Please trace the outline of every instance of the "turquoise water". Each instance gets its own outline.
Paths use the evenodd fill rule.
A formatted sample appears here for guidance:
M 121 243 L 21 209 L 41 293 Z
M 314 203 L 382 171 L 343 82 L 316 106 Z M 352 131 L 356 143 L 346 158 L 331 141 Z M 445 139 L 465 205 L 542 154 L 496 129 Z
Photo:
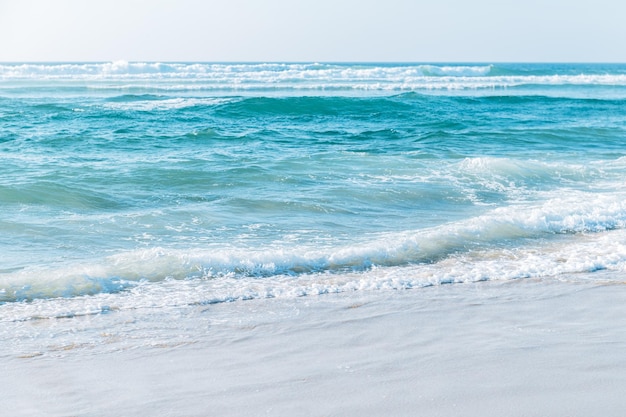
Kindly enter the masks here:
M 5 320 L 99 312 L 109 309 L 217 302 L 251 298 L 290 297 L 357 290 L 400 289 L 452 283 L 530 278 L 573 280 L 578 273 L 610 270 L 622 277 L 626 269 L 626 65 L 522 64 L 235 64 L 118 62 L 114 63 L 0 64 L 0 302 Z

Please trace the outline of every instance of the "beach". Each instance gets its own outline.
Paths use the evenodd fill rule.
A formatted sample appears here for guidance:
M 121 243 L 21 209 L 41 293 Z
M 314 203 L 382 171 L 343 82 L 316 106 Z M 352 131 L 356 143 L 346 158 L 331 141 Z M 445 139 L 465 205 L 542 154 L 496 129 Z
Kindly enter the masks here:
M 4 412 L 12 416 L 91 416 L 114 415 L 204 416 L 208 415 L 343 416 L 382 415 L 407 416 L 473 416 L 496 415 L 519 416 L 620 416 L 626 404 L 622 391 L 626 385 L 626 331 L 623 302 L 626 291 L 624 281 L 601 285 L 528 280 L 511 282 L 452 285 L 415 290 L 333 294 L 289 300 L 269 299 L 167 309 L 156 314 L 141 310 L 31 322 L 11 353 L 3 353 Z M 141 320 L 145 336 L 136 339 L 128 329 Z M 45 340 L 36 350 L 27 341 Z M 94 342 L 94 332 L 99 332 L 99 341 Z

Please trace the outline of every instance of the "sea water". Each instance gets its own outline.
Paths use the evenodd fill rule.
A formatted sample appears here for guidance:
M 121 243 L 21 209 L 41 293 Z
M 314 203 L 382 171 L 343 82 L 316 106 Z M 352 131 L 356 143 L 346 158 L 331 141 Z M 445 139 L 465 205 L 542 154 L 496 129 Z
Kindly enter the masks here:
M 37 319 L 80 316 L 149 308 L 154 312 L 174 306 L 205 305 L 246 299 L 312 297 L 327 293 L 414 289 L 439 285 L 502 280 L 623 281 L 626 270 L 626 65 L 590 64 L 163 63 L 117 62 L 109 63 L 6 63 L 0 65 L 0 321 L 17 325 Z M 4 336 L 15 337 L 17 327 Z

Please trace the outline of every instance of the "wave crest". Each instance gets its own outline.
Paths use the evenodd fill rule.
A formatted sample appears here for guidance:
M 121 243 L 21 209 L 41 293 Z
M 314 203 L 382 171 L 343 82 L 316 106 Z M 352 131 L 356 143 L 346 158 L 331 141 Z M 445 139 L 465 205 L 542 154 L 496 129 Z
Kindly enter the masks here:
M 152 92 L 257 92 L 261 91 L 270 92 L 313 93 L 373 91 L 389 92 L 408 91 L 479 91 L 495 89 L 565 87 L 573 86 L 626 87 L 626 75 L 623 71 L 578 73 L 563 70 L 543 71 L 504 71 L 499 66 L 490 65 L 374 64 L 309 64 L 269 63 L 247 64 L 131 62 L 119 61 L 104 63 L 16 64 L 0 64 L 0 80 L 10 83 L 30 82 L 43 81 L 70 83 L 75 88 L 81 87 L 76 82 L 89 84 L 87 88 L 98 90 Z
M 242 278 L 299 277 L 314 274 L 337 274 L 358 273 L 377 268 L 385 268 L 438 263 L 450 257 L 480 251 L 501 249 L 501 255 L 523 242 L 540 240 L 554 235 L 595 233 L 626 228 L 626 199 L 624 195 L 597 196 L 574 193 L 566 197 L 554 199 L 537 206 L 513 206 L 498 208 L 480 216 L 427 229 L 371 236 L 369 240 L 347 246 L 322 248 L 305 246 L 290 247 L 200 249 L 176 249 L 156 248 L 120 253 L 90 264 L 71 265 L 55 269 L 30 268 L 0 275 L 0 302 L 31 300 L 39 298 L 72 297 L 122 291 L 136 286 L 142 282 L 159 282 L 169 280 Z M 447 272 L 441 269 L 438 274 L 445 276 Z

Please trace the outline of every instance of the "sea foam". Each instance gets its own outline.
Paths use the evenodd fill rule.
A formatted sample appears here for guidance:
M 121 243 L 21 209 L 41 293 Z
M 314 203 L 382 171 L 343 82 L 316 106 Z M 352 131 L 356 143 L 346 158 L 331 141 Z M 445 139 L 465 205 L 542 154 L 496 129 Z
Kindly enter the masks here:
M 437 264 L 437 279 L 445 281 L 447 276 L 457 274 L 462 282 L 474 276 L 477 267 L 474 263 L 464 266 L 457 259 L 477 253 L 490 253 L 488 257 L 506 260 L 510 253 L 517 250 L 508 243 L 523 240 L 540 244 L 564 235 L 592 234 L 626 228 L 626 196 L 622 194 L 596 195 L 573 191 L 569 195 L 533 205 L 500 207 L 480 216 L 427 229 L 389 233 L 377 233 L 347 246 L 317 247 L 302 245 L 296 247 L 230 248 L 204 250 L 200 248 L 180 249 L 152 248 L 124 252 L 85 264 L 71 264 L 56 268 L 38 266 L 0 275 L 0 302 L 9 302 L 42 298 L 70 297 L 127 290 L 143 282 L 159 282 L 167 280 L 210 279 L 216 280 L 249 278 L 262 280 L 274 277 L 294 277 L 360 273 L 381 268 L 412 267 L 413 275 L 422 269 L 430 270 Z M 623 268 L 626 260 L 624 250 L 608 254 L 605 247 L 586 247 L 587 254 L 578 258 L 583 252 L 575 240 L 568 250 L 576 253 L 576 266 L 563 269 L 538 267 L 535 275 L 548 275 L 589 270 L 589 265 L 596 269 L 612 267 Z M 480 279 L 518 278 L 524 276 L 534 276 L 531 272 L 511 274 L 499 269 L 497 274 L 483 273 Z M 534 264 L 555 262 L 548 259 L 541 262 L 539 252 L 528 251 L 535 259 Z M 454 265 L 449 271 L 444 266 L 451 261 Z M 523 269 L 524 262 L 520 262 L 515 270 Z M 358 285 L 369 287 L 366 282 Z
M 626 73 L 595 73 L 537 74 L 532 72 L 504 71 L 493 65 L 371 64 L 352 65 L 340 64 L 229 64 L 207 63 L 153 63 L 117 61 L 102 63 L 13 64 L 0 64 L 0 80 L 9 83 L 49 80 L 71 82 L 73 88 L 79 87 L 75 82 L 89 82 L 88 89 L 117 91 L 139 89 L 153 91 L 179 91 L 200 92 L 234 91 L 245 92 L 279 90 L 284 91 L 318 93 L 333 91 L 358 92 L 447 91 L 521 89 L 520 94 L 537 94 L 533 91 L 537 86 L 552 87 L 585 86 L 608 87 L 626 87 Z M 110 85 L 101 85 L 100 81 L 109 81 Z

